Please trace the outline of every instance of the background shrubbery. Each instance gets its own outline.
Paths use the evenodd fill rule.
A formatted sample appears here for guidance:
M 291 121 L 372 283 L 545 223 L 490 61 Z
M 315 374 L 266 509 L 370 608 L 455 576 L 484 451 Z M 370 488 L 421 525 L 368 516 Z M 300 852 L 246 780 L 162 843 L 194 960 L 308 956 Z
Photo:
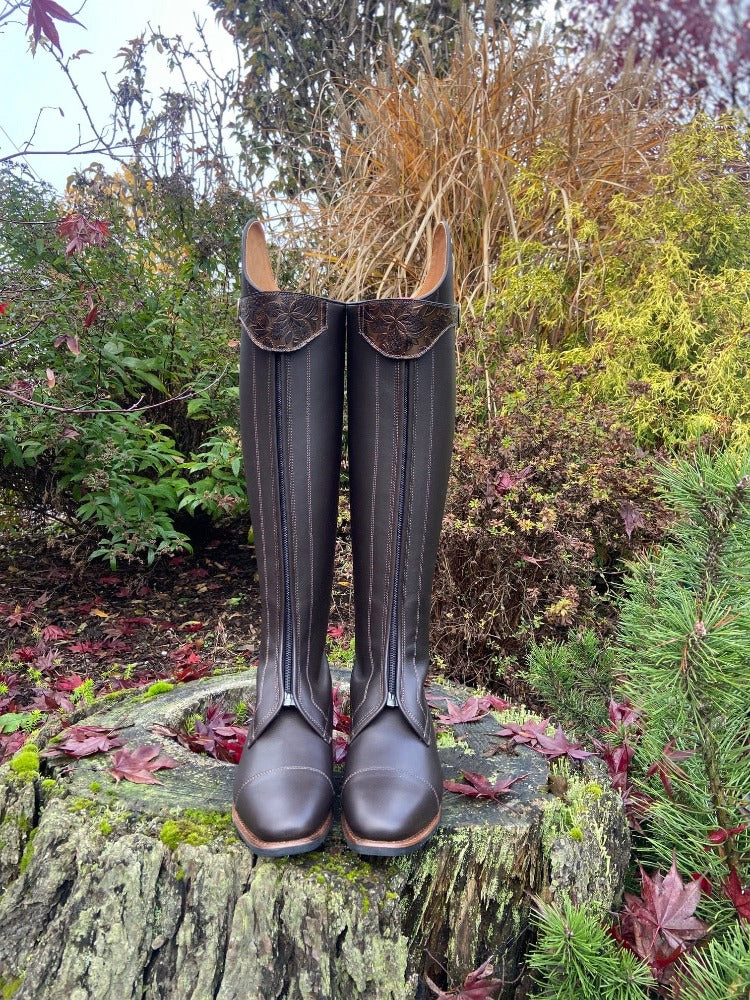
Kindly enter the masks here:
M 636 47 L 607 46 L 606 5 L 599 0 L 572 3 L 566 31 L 542 38 L 530 31 L 531 1 L 515 5 L 524 17 L 515 27 L 499 24 L 514 5 L 469 4 L 470 24 L 444 3 L 445 31 L 430 33 L 421 4 L 388 5 L 350 47 L 320 48 L 311 39 L 329 15 L 327 6 L 302 25 L 294 4 L 278 38 L 267 33 L 263 4 L 212 3 L 240 40 L 246 62 L 246 89 L 223 90 L 216 74 L 196 96 L 166 94 L 161 112 L 144 102 L 144 39 L 130 42 L 116 110 L 133 143 L 133 159 L 111 174 L 99 166 L 77 176 L 60 198 L 19 168 L 0 166 L 0 402 L 0 507 L 21 531 L 35 518 L 68 556 L 150 561 L 186 545 L 219 521 L 225 530 L 248 531 L 237 423 L 236 275 L 241 227 L 252 214 L 266 217 L 280 283 L 346 298 L 407 294 L 417 284 L 435 221 L 451 221 L 461 307 L 456 445 L 433 596 L 432 636 L 437 666 L 453 677 L 534 703 L 598 749 L 626 803 L 637 857 L 647 870 L 674 868 L 709 934 L 694 948 L 690 939 L 670 953 L 655 930 L 648 948 L 633 930 L 651 884 L 632 871 L 627 905 L 612 933 L 610 917 L 574 906 L 539 910 L 539 939 L 530 961 L 542 997 L 739 997 L 750 987 L 748 833 L 748 453 L 750 441 L 750 187 L 747 118 L 730 104 L 748 85 L 743 63 L 707 57 L 700 81 L 691 74 L 696 62 L 665 46 L 665 28 L 682 16 L 691 52 L 704 51 L 718 35 L 743 52 L 746 38 L 711 19 L 720 5 L 624 3 L 611 38 L 632 22 Z M 190 110 L 209 122 L 211 107 L 233 108 L 245 184 L 232 180 L 226 149 L 193 140 L 188 173 L 180 145 Z M 351 589 L 336 594 L 341 656 L 352 659 Z M 351 582 L 344 469 L 336 580 Z M 188 57 L 181 45 L 153 36 L 173 61 Z M 694 7 L 711 32 L 694 30 Z M 315 71 L 299 80 L 299 57 Z M 306 43 L 289 50 L 287 34 Z
M 7 168 L 0 173 L 0 195 L 11 220 L 0 228 L 0 254 L 4 263 L 2 298 L 6 305 L 2 329 L 13 335 L 4 351 L 4 417 L 0 432 L 0 487 L 15 492 L 29 511 L 44 517 L 51 512 L 86 529 L 77 539 L 93 555 L 117 559 L 171 552 L 189 542 L 183 510 L 210 517 L 244 506 L 237 427 L 236 337 L 233 292 L 241 226 L 251 207 L 240 194 L 222 190 L 198 203 L 188 189 L 166 191 L 144 185 L 131 176 L 104 177 L 95 170 L 70 189 L 64 206 L 18 171 Z M 71 233 L 79 239 L 70 249 Z

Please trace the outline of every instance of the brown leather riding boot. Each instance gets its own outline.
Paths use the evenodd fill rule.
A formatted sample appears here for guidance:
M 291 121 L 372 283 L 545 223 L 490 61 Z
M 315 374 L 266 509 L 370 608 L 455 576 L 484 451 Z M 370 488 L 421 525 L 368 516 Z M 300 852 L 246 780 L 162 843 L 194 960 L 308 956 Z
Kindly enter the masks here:
M 243 296 L 241 300 L 240 413 L 244 462 L 256 550 L 262 607 L 256 705 L 249 736 L 235 775 L 233 817 L 239 835 L 256 854 L 274 856 L 302 853 L 319 847 L 331 828 L 333 795 L 331 746 L 332 716 L 331 678 L 324 651 L 331 595 L 341 453 L 344 364 L 345 306 L 330 299 L 278 289 L 271 269 L 262 228 L 255 221 L 246 227 L 243 237 Z
M 439 825 L 443 785 L 432 722 L 423 689 L 428 669 L 428 638 L 431 585 L 448 481 L 455 417 L 455 309 L 449 232 L 444 223 L 436 230 L 428 276 L 421 289 L 411 298 L 366 301 L 347 305 L 348 405 L 352 537 L 354 568 L 356 658 L 351 682 L 352 730 L 342 792 L 342 827 L 348 845 L 358 853 L 388 856 L 411 852 L 424 844 Z

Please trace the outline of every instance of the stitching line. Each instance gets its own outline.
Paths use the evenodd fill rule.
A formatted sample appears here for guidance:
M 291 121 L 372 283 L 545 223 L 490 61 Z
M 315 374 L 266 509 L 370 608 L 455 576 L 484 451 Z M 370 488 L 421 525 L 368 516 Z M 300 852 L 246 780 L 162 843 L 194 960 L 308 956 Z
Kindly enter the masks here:
M 367 773 L 381 773 L 403 777 L 413 780 L 422 784 L 430 790 L 438 803 L 440 805 L 440 799 L 433 785 L 424 778 L 415 773 L 399 769 L 382 766 L 384 767 L 369 767 L 361 768 L 353 772 L 344 781 L 342 787 L 342 792 L 350 780 L 359 775 Z
M 426 501 L 421 550 L 420 555 L 420 563 L 418 585 L 417 621 L 419 624 L 421 611 L 421 602 L 424 568 L 424 555 L 427 537 L 428 519 L 428 509 L 432 472 L 434 417 L 434 391 L 435 369 L 435 354 L 431 358 L 430 407 L 430 427 L 428 451 L 428 461 L 425 492 Z M 429 711 L 424 711 L 425 721 L 423 735 L 426 740 L 431 723 Z M 414 669 L 416 674 L 416 661 L 417 647 L 415 641 L 414 650 Z M 428 662 L 429 660 L 429 644 L 428 646 Z M 428 636 L 429 634 L 429 621 L 428 623 Z
M 252 775 L 246 779 L 236 792 L 233 801 L 236 806 L 240 794 L 248 785 L 259 778 L 275 773 L 287 771 L 303 770 L 319 774 L 325 778 L 332 790 L 334 789 L 331 778 L 320 769 L 304 765 L 286 765 L 265 770 Z

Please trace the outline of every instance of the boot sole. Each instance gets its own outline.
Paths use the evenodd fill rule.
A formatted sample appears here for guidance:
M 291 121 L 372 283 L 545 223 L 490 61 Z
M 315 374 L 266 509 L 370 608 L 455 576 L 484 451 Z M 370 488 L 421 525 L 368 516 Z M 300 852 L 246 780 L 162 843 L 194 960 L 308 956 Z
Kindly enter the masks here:
M 239 837 L 254 854 L 263 857 L 276 857 L 296 855 L 310 852 L 321 846 L 330 832 L 333 821 L 332 810 L 322 825 L 308 838 L 289 841 L 264 841 L 256 837 L 252 833 L 245 825 L 233 806 L 232 811 L 232 819 Z
M 423 847 L 435 832 L 440 822 L 441 816 L 441 809 L 437 816 L 425 827 L 412 837 L 399 841 L 377 841 L 360 838 L 350 828 L 344 816 L 341 819 L 342 830 L 346 843 L 351 850 L 361 855 L 388 857 L 412 854 Z

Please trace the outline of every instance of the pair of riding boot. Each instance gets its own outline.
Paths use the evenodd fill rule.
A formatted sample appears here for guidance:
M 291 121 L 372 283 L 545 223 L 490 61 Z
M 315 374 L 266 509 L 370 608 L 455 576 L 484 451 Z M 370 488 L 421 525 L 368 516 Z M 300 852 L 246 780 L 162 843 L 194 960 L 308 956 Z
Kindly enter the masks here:
M 258 567 L 262 612 L 256 708 L 235 781 L 233 818 L 241 838 L 258 855 L 277 856 L 313 851 L 326 839 L 333 821 L 332 688 L 325 648 L 332 587 L 340 469 L 345 365 L 346 375 L 355 615 L 355 660 L 351 682 L 352 729 L 341 793 L 341 829 L 350 848 L 362 854 L 390 856 L 409 852 L 423 845 L 440 823 L 442 776 L 424 686 L 427 673 L 430 594 L 448 480 L 455 417 L 455 309 L 449 232 L 443 223 L 436 229 L 426 280 L 414 296 L 349 303 L 277 288 L 260 223 L 252 222 L 244 230 L 241 304 L 240 416 L 244 460 Z

